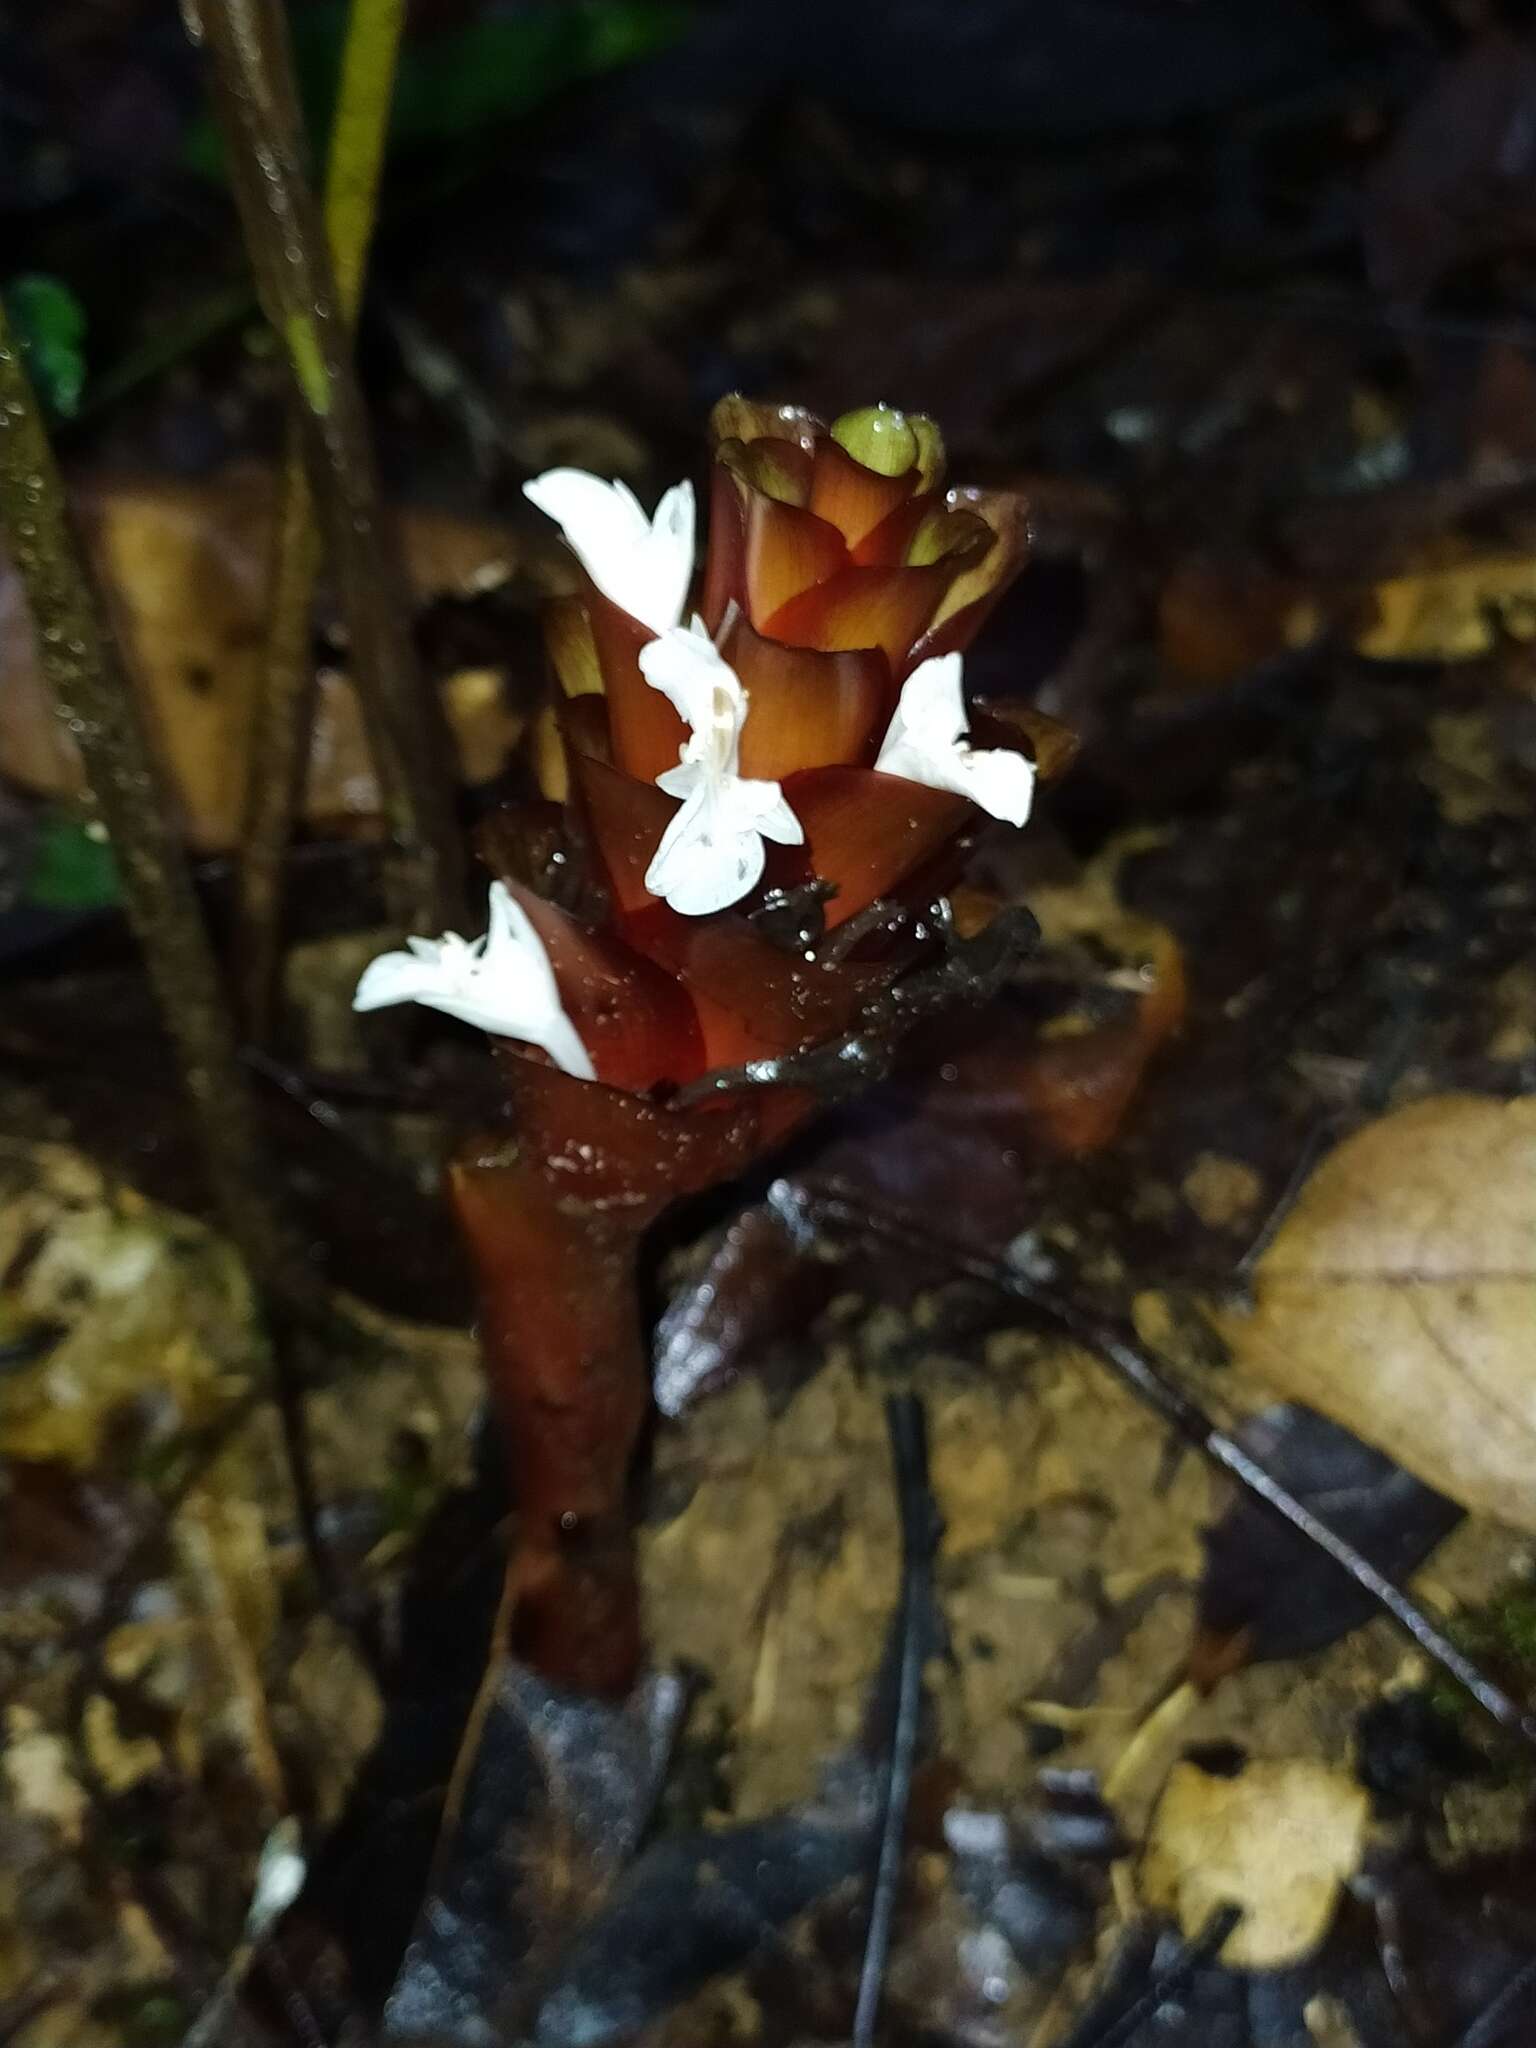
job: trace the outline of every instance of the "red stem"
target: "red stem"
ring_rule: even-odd
[[[729,1177],[751,1156],[763,1129],[757,1105],[671,1114],[637,1097],[512,1056],[503,1066],[513,1095],[517,1141],[494,1140],[467,1149],[450,1171],[450,1194],[475,1262],[481,1302],[481,1343],[492,1395],[506,1439],[518,1524],[511,1574],[510,1648],[554,1684],[612,1698],[628,1692],[639,1666],[641,1635],[627,1488],[634,1452],[651,1399],[637,1288],[638,1259],[645,1233],[675,1198]]]

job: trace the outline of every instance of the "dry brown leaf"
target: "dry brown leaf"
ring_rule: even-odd
[[[1492,652],[1498,632],[1523,641],[1536,637],[1536,555],[1499,555],[1437,564],[1379,582],[1372,589],[1375,619],[1356,639],[1356,652],[1372,660],[1465,662]]]
[[[217,852],[239,843],[248,743],[260,676],[266,621],[274,479],[267,471],[241,469],[206,485],[115,480],[84,486],[75,494],[82,522],[133,672],[140,682],[177,793],[188,839],[198,851]],[[15,575],[0,561],[0,774],[41,795],[69,798],[82,790],[81,767],[38,674],[30,619]],[[353,686],[333,669],[318,678],[306,810],[311,826],[334,830],[377,817],[379,798]],[[400,514],[400,542],[416,598],[469,591],[515,558],[516,538],[503,526],[408,509]],[[483,779],[503,763],[523,728],[500,694],[467,687],[460,680],[445,687],[445,708],[460,748],[466,780]]]
[[[1370,1810],[1366,1790],[1342,1773],[1310,1759],[1273,1759],[1250,1762],[1236,1777],[1215,1776],[1188,1761],[1174,1765],[1154,1810],[1138,1874],[1138,1888],[1144,1905],[1175,1917],[1185,1937],[1195,1939],[1221,1906],[1238,1906],[1244,1915],[1220,1952],[1227,1965],[1248,1969],[1274,1969],[1293,1963],[1312,1951],[1328,1931],[1343,1883],[1359,1867]]]
[[[1161,689],[1172,694],[1223,687],[1279,654],[1305,646],[1318,636],[1324,621],[1317,604],[1296,579],[1279,576],[1253,560],[1194,555],[1178,563],[1163,586],[1158,598],[1158,643]]]
[[[1225,1313],[1219,1323],[1241,1362],[1279,1391],[1322,1411],[1461,1504],[1536,1533],[1536,1101],[1446,1095],[1401,1109],[1349,1137],[1316,1170],[1257,1268],[1252,1313]]]

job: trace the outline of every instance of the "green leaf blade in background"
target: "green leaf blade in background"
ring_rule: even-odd
[[[72,419],[79,407],[85,376],[85,314],[76,296],[61,280],[40,272],[13,277],[2,289],[6,312],[20,338],[30,377],[46,412],[54,419]]]
[[[632,63],[675,42],[696,15],[691,0],[550,0],[507,15],[492,15],[444,32],[408,37],[401,54],[390,132],[391,146],[408,148],[449,142],[527,113],[579,80]],[[312,138],[328,132],[347,15],[346,5],[327,3],[300,8],[292,19],[294,54],[303,106]],[[222,153],[216,128],[210,117],[198,118],[181,147],[183,164],[206,177],[222,178]]]
[[[99,830],[73,812],[60,810],[47,813],[38,823],[33,843],[31,866],[22,900],[38,908],[62,911],[98,910],[115,907],[121,900],[119,871],[111,844]]]

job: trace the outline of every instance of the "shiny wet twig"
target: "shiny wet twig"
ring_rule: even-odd
[[[314,589],[321,557],[320,535],[305,462],[302,429],[290,430],[280,479],[264,668],[250,755],[239,873],[242,1011],[246,1028],[257,1038],[269,1037],[276,1008],[280,968],[284,864],[301,798],[314,693],[312,642]],[[374,224],[405,0],[351,0],[326,175],[324,215],[340,316],[350,330],[356,322]]]
[[[1499,1724],[1536,1748],[1536,1717],[1475,1665],[1415,1601],[1285,1487],[1157,1366],[1122,1325],[1081,1309],[1048,1286],[1004,1262],[949,1241],[927,1223],[827,1190],[803,1190],[781,1180],[769,1192],[769,1200],[790,1231],[801,1236],[823,1229],[904,1253],[930,1270],[937,1265],[1020,1302],[1108,1366],[1132,1392],[1182,1438],[1325,1553]]]
[[[1188,1942],[1167,1968],[1161,1971],[1129,2008],[1100,2032],[1095,2021],[1089,2021],[1089,2030],[1076,2029],[1059,2044],[1059,2048],[1131,2048],[1137,2036],[1169,1998],[1186,1988],[1198,1970],[1214,1960],[1242,1917],[1242,1908],[1229,1904],[1216,1908],[1195,1938]]]
[[[241,1046],[241,1060],[254,1074],[300,1106],[324,1128],[338,1136],[345,1135],[344,1109],[353,1108],[430,1116],[447,1123],[494,1122],[504,1100],[488,1081],[483,1089],[397,1075],[372,1076],[284,1061],[260,1047]]]
[[[92,800],[115,853],[125,905],[154,993],[172,1039],[224,1223],[254,1276],[273,1293],[305,1294],[305,1273],[280,1221],[275,1185],[238,1055],[218,971],[175,827],[176,809],[69,517],[63,488],[21,354],[0,307],[0,526],[25,589],[38,641],[40,666],[68,734],[79,750]]]
[[[881,1819],[866,1938],[851,2038],[852,2048],[872,2048],[884,1984],[899,1893],[913,1774],[921,1720],[923,1669],[928,1646],[928,1621],[932,1606],[933,1564],[943,1529],[929,1481],[925,1411],[916,1395],[906,1394],[889,1397],[886,1410],[902,1536],[902,1573],[897,1619],[896,1689],[889,1758],[883,1781]]]
[[[351,661],[378,773],[392,850],[385,874],[393,916],[409,931],[454,927],[461,913],[462,850],[455,820],[447,741],[437,707],[422,683],[405,608],[405,582],[388,537],[366,413],[351,359],[350,335],[319,209],[304,174],[302,133],[286,24],[277,0],[183,0],[190,31],[207,50],[210,85],[229,160],[231,178],[262,307],[279,343],[303,437],[307,472],[349,636]]]
[[[1536,1957],[1523,1965],[1453,2044],[1451,2048],[1498,2048],[1499,2042],[1514,2039],[1505,2030],[1509,2022],[1522,2010],[1536,2005]]]

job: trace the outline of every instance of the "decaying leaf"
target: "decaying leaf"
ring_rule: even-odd
[[[1357,652],[1373,660],[1462,662],[1490,653],[1500,633],[1526,642],[1536,635],[1536,556],[1500,554],[1431,565],[1378,582],[1371,592],[1375,616],[1356,641]]]
[[[1376,1615],[1376,1605],[1328,1555],[1246,1493],[1239,1493],[1206,1535],[1206,1557],[1190,1671],[1197,1683],[1209,1683],[1241,1664],[1314,1653]],[[1309,1408],[1280,1403],[1250,1420],[1238,1433],[1245,1449],[1337,1533],[1345,1536],[1388,1575],[1401,1579],[1418,1567],[1461,1517],[1461,1509],[1350,1433]]]
[[[217,852],[238,844],[244,807],[248,741],[261,678],[268,590],[273,479],[267,472],[250,469],[204,486],[115,480],[84,485],[78,495],[83,525],[179,797],[187,839],[198,851]],[[37,671],[31,622],[14,571],[0,562],[0,772],[26,789],[54,797],[74,797],[82,787],[80,764]],[[377,815],[379,796],[352,684],[335,669],[321,668],[317,684],[306,808],[309,822],[320,829],[353,828]],[[516,543],[503,527],[410,510],[400,516],[401,547],[416,598],[469,592],[483,571],[505,569]],[[522,719],[478,671],[449,680],[443,700],[467,780],[501,767],[522,731]]]
[[[1223,1905],[1240,1907],[1244,1916],[1222,1949],[1223,1960],[1234,1967],[1259,1969],[1285,1966],[1313,1950],[1328,1932],[1343,1883],[1360,1865],[1369,1810],[1368,1794],[1351,1778],[1310,1759],[1272,1759],[1250,1762],[1235,1776],[1217,1776],[1186,1760],[1173,1767],[1154,1811],[1137,1877],[1145,1905],[1173,1916],[1187,1938],[1195,1938]]]
[[[1223,686],[1280,653],[1305,645],[1317,635],[1321,622],[1317,606],[1294,579],[1286,580],[1252,560],[1226,560],[1194,555],[1179,563],[1164,585],[1158,601],[1158,629],[1162,687],[1168,691],[1195,691]]]
[[[0,1300],[25,1322],[52,1330],[52,1339],[21,1367],[0,1378],[0,1452],[82,1471],[98,1465],[108,1439],[128,1425],[141,1440],[161,1442],[177,1427],[198,1427],[220,1414],[242,1393],[259,1365],[247,1283],[230,1248],[200,1225],[145,1201],[64,1146],[0,1143],[0,1269],[8,1278]]]
[[[623,1706],[554,1690],[528,1669],[503,1658],[488,1677],[460,1796],[451,1806],[430,1890],[385,2009],[383,2039],[485,2048],[524,2017],[541,1958],[597,1900],[633,1851],[652,1810],[686,1696],[681,1682],[667,1673],[648,1674]],[[588,2042],[607,2037],[579,2032],[572,2039]]]
[[[1252,1312],[1223,1314],[1221,1328],[1242,1363],[1283,1393],[1316,1407],[1461,1504],[1534,1532],[1536,1524],[1536,1101],[1446,1095],[1399,1110],[1351,1136],[1320,1164],[1257,1269]]]
[[[738,1966],[805,1907],[858,1872],[868,1857],[868,1827],[851,1818],[807,1810],[662,1840],[653,1846],[620,1880],[604,1909],[573,1943],[539,2007],[534,2037],[540,2048],[596,2048],[631,2037],[708,1979]]]

